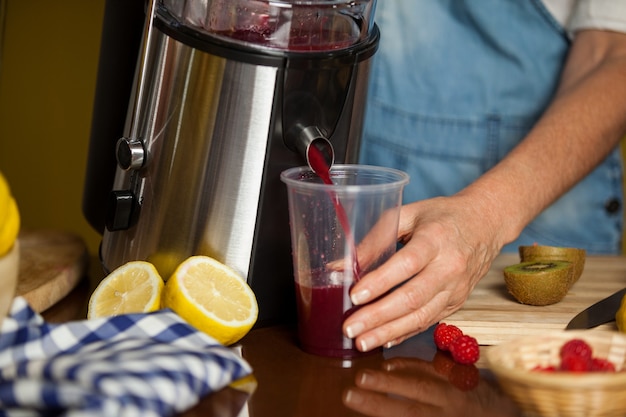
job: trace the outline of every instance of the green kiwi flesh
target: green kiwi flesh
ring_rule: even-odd
[[[559,247],[549,246],[534,245],[530,246],[520,246],[519,248],[520,262],[539,261],[567,261],[573,264],[572,280],[570,286],[577,282],[583,272],[586,258],[586,251],[583,249],[567,247]]]
[[[504,269],[504,276],[507,289],[512,296],[520,303],[525,304],[539,306],[554,304],[562,300],[569,290],[573,272],[573,263],[566,261],[531,261],[509,266]]]

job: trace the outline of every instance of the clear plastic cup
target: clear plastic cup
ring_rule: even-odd
[[[358,308],[350,302],[349,291],[356,281],[388,259],[396,250],[398,222],[403,190],[409,179],[407,173],[389,168],[360,165],[335,165],[329,172],[333,185],[327,185],[308,167],[299,167],[286,170],[281,175],[281,180],[287,184],[294,274],[298,312],[298,335],[301,348],[309,353],[332,357],[351,358],[361,355],[351,339],[345,337],[342,332],[343,321]]]

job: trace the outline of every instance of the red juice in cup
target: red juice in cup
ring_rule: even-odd
[[[298,308],[298,334],[300,345],[304,351],[318,355],[347,358],[358,356],[362,353],[357,350],[352,339],[345,337],[341,329],[344,319],[354,311],[349,293],[351,285],[335,284],[329,284],[321,286],[306,286],[296,282],[296,300]],[[319,271],[312,271],[311,284],[316,281],[329,282],[328,275],[334,273],[330,271]]]
[[[301,348],[307,352],[319,355],[332,357],[351,358],[365,354],[357,350],[353,340],[344,336],[342,330],[343,321],[359,307],[352,305],[349,294],[351,283],[334,283],[331,274],[343,275],[343,272],[323,270],[311,271],[310,286],[296,282],[296,296],[299,321],[298,332]]]

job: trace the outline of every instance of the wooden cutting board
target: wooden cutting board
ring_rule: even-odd
[[[494,262],[490,271],[478,284],[462,308],[442,321],[458,326],[466,333],[476,338],[481,345],[494,345],[521,336],[545,334],[555,330],[563,330],[569,321],[582,310],[621,289],[626,287],[626,257],[618,256],[588,256],[582,276],[560,303],[547,306],[530,306],[519,303],[508,293],[504,282],[503,271],[504,267],[521,262],[517,254],[505,254],[499,256]],[[614,322],[594,328],[600,331],[613,331],[617,330]]]
[[[86,245],[81,237],[68,232],[49,230],[34,230],[30,231],[22,231],[18,238],[20,246],[20,266],[16,294],[24,297],[35,311],[42,312],[49,308],[65,297],[81,280],[85,275],[89,257]]]

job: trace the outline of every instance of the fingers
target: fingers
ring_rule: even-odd
[[[370,270],[382,257],[389,254],[389,250],[394,250],[397,242],[406,240],[412,233],[414,229],[418,205],[414,204],[403,206],[400,207],[399,218],[396,209],[392,209],[385,211],[375,225],[359,243],[356,249],[359,264],[364,271]],[[328,264],[339,269],[342,262],[338,261]],[[416,269],[411,265],[406,265],[406,269],[410,271]],[[404,275],[408,278],[416,272]],[[412,254],[408,253],[404,256],[409,256]]]
[[[421,332],[459,308],[469,292],[468,281],[464,276],[465,270],[454,264],[464,264],[461,260],[453,262],[448,259],[444,262],[430,259],[437,252],[433,249],[414,240],[393,256],[392,260],[366,276],[354,286],[351,292],[353,303],[358,304],[369,303],[356,311],[344,321],[344,332],[348,337],[356,339],[356,344],[359,349],[365,351],[384,345],[390,347],[417,333]],[[407,280],[413,271],[420,271],[416,275]]]
[[[398,222],[398,211],[394,209],[385,211],[377,222],[367,234],[358,244],[356,248],[356,254],[358,257],[358,262],[362,271],[367,271],[382,259],[386,258],[395,248],[398,236],[396,231]],[[345,269],[346,259],[338,259],[328,263],[326,269],[341,271]],[[353,261],[348,260],[349,264]]]
[[[406,290],[396,290],[372,303],[357,310],[344,321],[343,329],[348,338],[356,338],[361,336],[357,341],[358,348],[363,351],[368,351],[389,341],[400,338],[404,339],[415,332],[425,330],[419,324],[419,309],[423,304],[417,300],[411,301],[407,300]],[[367,302],[373,297],[386,292],[393,286],[400,283],[392,279],[388,280],[380,279],[368,287],[360,288],[356,285],[352,292],[352,299],[354,304],[358,305],[362,304],[361,300]],[[371,277],[367,275],[367,279],[376,279]],[[375,333],[370,331],[376,329]]]
[[[425,286],[428,290],[433,289],[432,293],[421,292],[421,286],[410,286],[408,284],[388,295],[379,301],[363,307],[351,315],[344,323],[344,333],[349,337],[354,338],[358,348],[363,351],[368,351],[377,347],[385,345],[389,347],[398,343],[413,335],[424,331],[442,317],[442,312],[448,312],[448,298],[447,294],[429,286]]]
[[[409,279],[418,273],[429,263],[432,258],[434,251],[426,245],[415,242],[404,247],[391,256],[389,260],[375,270],[365,275],[359,282],[355,284],[351,291],[351,300],[356,305],[361,305],[371,301],[386,293],[393,288]]]
[[[359,243],[356,249],[358,260],[362,270],[366,271],[379,261],[383,255],[389,254],[389,249],[394,250],[397,240],[398,211],[395,209],[385,211],[375,225]]]
[[[398,241],[406,241],[412,235],[415,225],[419,205],[414,203],[400,207],[400,220],[396,219],[397,213],[393,210],[389,210],[384,213],[376,224],[359,243],[356,249],[359,264],[362,270],[366,271],[384,255],[388,255],[390,250],[395,250],[395,246]],[[383,265],[379,266],[377,270],[368,272],[374,277],[368,279],[368,284],[359,284],[356,291],[351,291],[354,297],[353,302],[357,304],[362,304],[386,292],[391,288],[416,274],[431,259],[434,252],[431,248],[426,247],[418,248],[418,242],[412,242],[412,244],[395,253]],[[340,271],[345,269],[346,259],[339,259],[326,264],[327,269]],[[362,294],[354,295],[361,291],[366,291]]]

